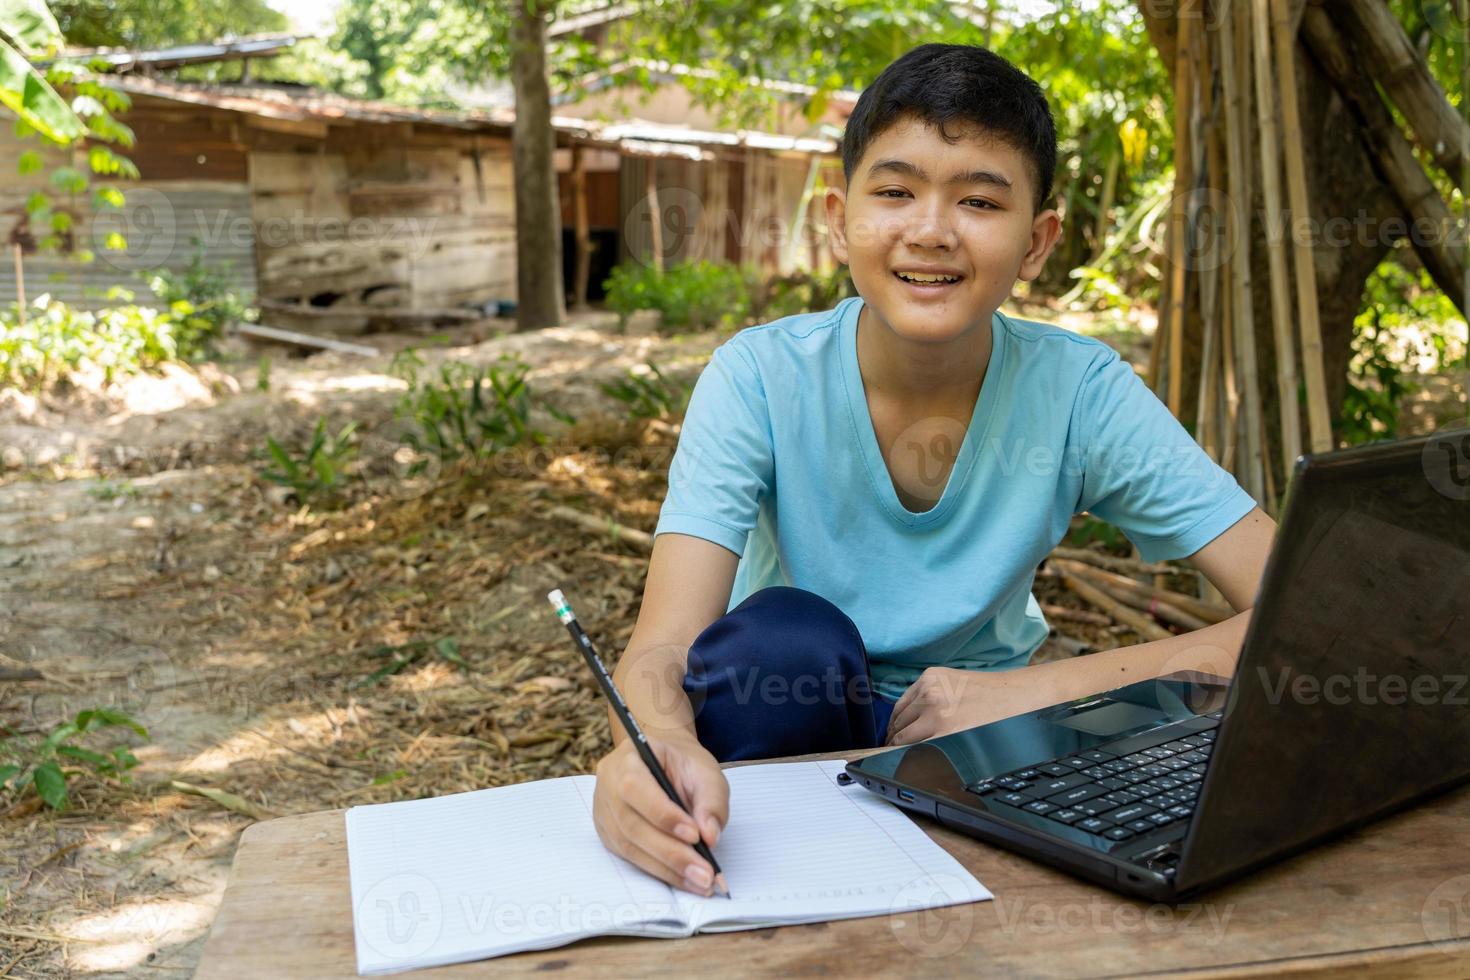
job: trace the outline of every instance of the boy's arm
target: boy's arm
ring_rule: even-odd
[[[1257,507],[1189,558],[1223,594],[1237,614],[1217,624],[1179,636],[1014,670],[993,672],[932,668],[927,669],[896,704],[889,727],[890,744],[907,744],[1182,670],[1225,676],[1233,675],[1276,529],[1274,521]]]
[[[614,672],[614,680],[633,715],[648,736],[697,740],[690,701],[682,688],[689,648],[702,631],[726,612],[739,558],[727,548],[696,536],[665,532],[655,537],[639,614],[632,634]],[[615,747],[628,737],[609,706],[609,716]]]

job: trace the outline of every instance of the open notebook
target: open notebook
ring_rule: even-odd
[[[725,770],[731,789],[731,817],[714,850],[733,896],[704,898],[668,886],[604,849],[591,818],[595,775],[566,777],[435,798],[350,808],[346,823],[358,973],[388,973],[553,947],[600,934],[669,937],[885,914],[990,899],[989,891],[897,808],[855,785],[837,784],[843,761],[748,765]]]

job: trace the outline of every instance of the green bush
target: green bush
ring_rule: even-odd
[[[733,265],[700,261],[675,265],[663,271],[637,263],[617,265],[605,284],[607,309],[619,314],[623,326],[632,313],[639,310],[656,310],[662,314],[661,331],[667,333],[685,329],[706,329],[718,326],[744,326],[751,312],[754,281],[749,272]]]
[[[841,267],[830,273],[801,272],[765,278],[754,268],[704,261],[676,265],[664,271],[639,264],[617,265],[605,285],[607,309],[619,314],[623,327],[632,313],[639,310],[656,310],[662,314],[661,332],[670,333],[685,329],[740,328],[752,322],[765,322],[794,314],[829,309],[842,299],[855,294],[847,269]]]
[[[464,456],[486,456],[528,442],[542,445],[549,437],[531,424],[530,414],[533,407],[541,407],[558,420],[569,424],[575,419],[533,395],[525,378],[531,366],[505,353],[493,365],[474,366],[457,362],[441,363],[437,379],[422,380],[418,374],[424,363],[411,348],[394,357],[388,372],[408,382],[409,388],[397,406],[397,416],[411,425],[403,440],[415,450],[446,461]],[[413,476],[427,463],[422,461],[409,471]]]
[[[114,289],[108,295],[126,303],[96,311],[79,310],[44,293],[28,305],[24,325],[15,306],[0,312],[0,383],[39,390],[82,369],[95,366],[102,370],[108,384],[119,374],[131,374],[180,357],[179,333],[181,315],[172,310],[166,311],[132,305],[130,292]]]
[[[235,293],[225,265],[213,265],[205,262],[202,246],[196,239],[196,249],[188,267],[181,272],[161,268],[143,274],[150,289],[174,314],[179,324],[176,331],[180,357],[187,358],[212,351],[213,342],[221,335],[228,324],[250,318],[252,309]]]
[[[761,323],[796,314],[830,309],[843,299],[857,295],[846,267],[839,267],[828,273],[803,271],[766,280],[756,295],[752,311],[753,317]]]
[[[328,435],[325,419],[320,419],[315,428],[310,443],[295,454],[272,437],[267,436],[267,452],[276,468],[262,470],[262,477],[277,484],[290,487],[299,502],[318,502],[325,506],[335,506],[342,502],[341,489],[347,474],[347,468],[357,451],[351,440],[356,424],[348,423],[334,436]]]
[[[683,416],[692,392],[692,386],[667,377],[653,362],[646,362],[650,374],[646,376],[629,369],[625,378],[611,384],[599,385],[602,392],[627,406],[632,418],[645,419]]]
[[[60,724],[39,742],[25,740],[11,729],[1,726],[4,736],[0,740],[0,790],[19,795],[32,786],[45,804],[56,810],[64,810],[68,802],[67,781],[89,772],[100,777],[130,781],[125,773],[139,762],[126,744],[116,744],[102,752],[73,744],[74,740],[103,728],[118,727],[129,729],[147,739],[147,730],[123,711],[99,708],[80,711],[73,720]]]
[[[1372,273],[1365,284],[1362,310],[1355,319],[1351,358],[1342,407],[1334,426],[1348,445],[1398,437],[1402,399],[1420,388],[1412,376],[1421,367],[1413,362],[1432,360],[1433,370],[1443,372],[1466,356],[1465,345],[1457,339],[1464,334],[1464,320],[1422,267],[1411,271],[1392,253]],[[1417,344],[1405,338],[1422,338]]]

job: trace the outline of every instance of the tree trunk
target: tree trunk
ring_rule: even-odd
[[[1350,38],[1361,55],[1361,61],[1353,67],[1362,79],[1370,78],[1382,84],[1388,97],[1404,116],[1418,145],[1455,181],[1461,180],[1467,124],[1457,113],[1429,69],[1424,57],[1415,48],[1390,7],[1381,0],[1345,0],[1332,8],[1331,20]],[[1316,12],[1319,17],[1327,17],[1327,12],[1319,8]]]
[[[517,328],[521,330],[561,325],[565,320],[560,220],[545,48],[546,17],[552,6],[551,0],[517,0],[511,28],[511,77],[515,92],[515,118],[512,135],[517,251]]]
[[[1298,140],[1305,154],[1310,214],[1314,228],[1313,251],[1329,409],[1335,419],[1344,400],[1354,324],[1366,279],[1386,254],[1393,239],[1383,232],[1394,228],[1387,219],[1404,219],[1396,197],[1380,180],[1365,149],[1363,128],[1316,61],[1298,40],[1296,65],[1302,131],[1281,133],[1283,140]],[[1253,178],[1247,209],[1252,216],[1249,248],[1252,316],[1261,379],[1276,375],[1270,289],[1269,258],[1260,181]],[[1139,0],[1148,35],[1172,73],[1178,31],[1177,6],[1164,0]],[[1184,405],[1195,405],[1198,397],[1203,326],[1198,303],[1191,304],[1185,324]],[[1273,384],[1260,386],[1262,407],[1273,445],[1280,445],[1278,394]],[[1270,458],[1277,487],[1285,485],[1279,453]],[[1205,22],[1213,29],[1220,15],[1220,4],[1212,2]],[[1224,191],[1223,178],[1211,174],[1210,187]],[[1259,158],[1259,147],[1253,140],[1248,156]]]

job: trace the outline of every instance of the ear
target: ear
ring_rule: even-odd
[[[1047,259],[1057,243],[1060,233],[1060,215],[1055,209],[1046,209],[1039,213],[1033,221],[1031,244],[1030,248],[1024,257],[1018,273],[1018,279],[1032,281],[1041,271]]]
[[[849,260],[845,222],[846,204],[845,200],[846,194],[844,189],[829,186],[824,193],[824,205],[830,240],[830,247],[834,258],[841,264],[847,264]]]

